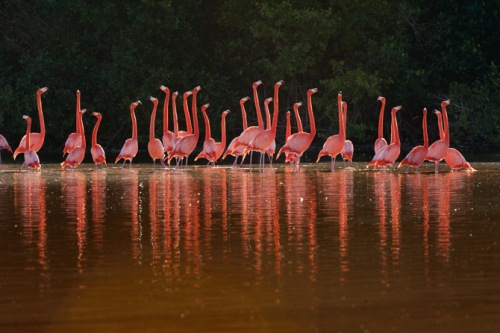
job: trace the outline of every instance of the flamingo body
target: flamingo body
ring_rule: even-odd
[[[449,148],[444,158],[445,161],[452,170],[455,170],[464,169],[467,171],[476,171],[465,159],[463,156],[457,149],[453,148]]]
[[[85,156],[86,146],[82,115],[86,112],[85,108],[84,110],[79,111],[79,126],[77,129],[81,137],[81,142],[82,142],[81,146],[77,147],[70,151],[65,160],[61,165],[62,169],[64,169],[68,166],[73,169],[80,165],[82,163]]]
[[[102,115],[101,114],[97,112],[93,112],[93,114],[97,119],[97,121],[94,127],[92,137],[91,155],[96,166],[100,164],[106,164],[106,160],[105,153],[103,147],[99,144],[97,142],[97,133],[102,119]]]
[[[136,101],[130,105],[130,111],[132,123],[132,138],[127,139],[124,144],[118,156],[116,157],[115,162],[116,164],[120,159],[124,159],[123,166],[124,166],[126,161],[129,160],[131,166],[133,158],[135,157],[138,151],[137,127],[137,121],[135,115],[135,109],[137,105],[142,103],[140,101]]]

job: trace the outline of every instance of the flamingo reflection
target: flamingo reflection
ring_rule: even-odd
[[[93,245],[95,246],[97,253],[101,254],[101,259],[103,259],[104,231],[105,227],[104,223],[106,218],[106,178],[107,172],[103,170],[97,170],[92,172],[90,177],[91,183],[91,200],[93,236]]]

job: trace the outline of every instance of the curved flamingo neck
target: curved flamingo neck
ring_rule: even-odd
[[[97,121],[94,127],[92,135],[92,146],[96,145],[97,143],[97,135],[98,131],[102,118],[103,117],[99,114],[100,115],[96,115]]]
[[[437,111],[435,112],[438,120],[438,124],[440,139],[443,140],[444,140],[444,133],[443,124],[442,115],[440,111]]]
[[[76,95],[77,99],[76,108],[76,117],[75,121],[77,132],[78,133],[79,133],[79,129],[78,131],[79,125],[78,121],[79,123],[78,117],[79,119],[79,113],[81,109],[81,105],[80,96],[81,95],[79,90],[77,90]]]
[[[298,110],[302,103],[299,102],[294,104],[294,112],[297,124],[299,134],[301,132],[303,132],[303,128],[300,116]]]
[[[442,111],[444,123],[444,130],[445,142],[449,147],[450,143],[450,140],[449,125],[446,107],[448,106],[443,102],[442,105]]]
[[[281,86],[283,83],[283,81],[280,81],[275,84],[274,90],[274,94],[273,113],[273,117],[272,127],[271,129],[275,136],[278,121],[279,105],[279,90]]]
[[[310,136],[313,137],[314,137],[316,133],[316,130],[314,116],[312,104],[312,94],[313,94],[318,90],[313,91],[309,90],[307,95],[308,113],[310,121],[310,131],[311,129]]]
[[[44,92],[44,91],[37,93],[37,105],[39,117],[40,125],[40,133],[43,141],[46,133],[44,119],[42,107],[41,96]]]
[[[83,119],[83,113],[85,112],[80,111],[80,130],[81,140],[82,142],[81,147],[86,148],[86,143],[84,130]]]
[[[174,92],[172,95],[172,107],[174,127],[174,134],[177,138],[178,134],[178,119],[177,112],[176,99],[178,95],[178,92]]]
[[[339,93],[338,96],[338,108],[339,126],[339,134],[342,139],[345,140],[345,134],[343,124],[343,120],[342,101],[342,94]]]
[[[253,92],[254,100],[256,111],[258,123],[258,127],[264,130],[263,118],[262,117],[259,99],[257,88],[261,83],[255,84],[257,83],[254,83],[253,88]]]
[[[152,101],[154,105],[150,121],[150,131],[149,140],[150,142],[154,140],[155,124],[155,120],[157,109],[158,104],[158,100],[156,99],[152,100]]]
[[[168,112],[170,96],[170,92],[169,88],[166,88],[162,91],[164,91],[166,95],[163,110],[163,133],[167,133],[168,131],[168,124],[169,126],[168,119]]]
[[[138,136],[137,131],[137,123],[135,113],[135,103],[132,103],[130,110],[132,125],[132,139],[138,140],[137,139]]]
[[[269,103],[271,102],[272,98],[269,98],[264,101],[265,112],[266,114],[266,129],[271,129],[272,125],[271,123],[271,119],[269,107]]]
[[[396,114],[398,110],[395,108],[393,108],[392,113],[392,120],[394,135],[394,144],[399,145],[400,145],[400,140],[399,136],[398,127],[397,121]]]
[[[423,129],[424,147],[427,148],[428,148],[429,144],[428,138],[427,127],[427,110],[428,109],[424,108],[423,113],[423,120],[422,125]]]
[[[189,95],[192,95],[188,92],[183,94],[183,107],[185,116],[186,124],[187,129],[186,130],[188,134],[192,134],[193,133],[193,129],[191,121],[190,112],[189,113],[188,103],[187,99]]]
[[[205,126],[205,140],[209,140],[211,138],[211,134],[210,123],[208,116],[205,109],[204,111],[203,107],[202,110],[201,109],[204,118]]]
[[[194,134],[196,139],[200,138],[199,137],[199,127],[197,115],[197,93],[199,92],[200,88],[198,87],[196,87],[193,92],[192,105],[193,120],[194,128]]]
[[[199,137],[199,130],[197,118],[197,110],[196,106],[193,110],[194,128],[194,132],[193,134],[197,141]],[[206,110],[209,106],[209,104],[204,104],[202,107],[202,113],[206,113]]]
[[[226,121],[225,119],[228,113],[226,110],[224,113],[223,111],[221,122],[221,144],[224,148],[226,144]]]
[[[243,129],[244,130],[246,130],[248,126],[247,121],[247,119],[246,112],[244,104],[248,99],[243,99],[241,100],[240,101],[240,106],[242,115]]]
[[[30,148],[30,140],[31,122],[32,122],[30,117],[29,117],[25,119],[27,120],[26,140],[26,146],[25,148],[27,152]]]
[[[347,103],[345,102],[342,103],[343,111],[343,128],[344,138],[346,135],[346,127],[347,111]]]
[[[286,118],[286,128],[285,139],[286,141],[291,134],[291,130],[290,117],[290,111],[287,111]]]
[[[383,122],[385,106],[386,102],[385,98],[381,98],[381,105],[379,117],[378,130],[378,137],[379,139],[383,138]]]

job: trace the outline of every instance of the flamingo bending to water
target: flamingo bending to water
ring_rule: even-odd
[[[86,143],[82,115],[88,110],[85,109],[81,110],[78,118],[79,122],[79,126],[77,130],[81,137],[81,146],[77,147],[70,151],[65,160],[61,165],[62,169],[64,170],[66,166],[70,166],[73,170],[82,163],[85,156],[86,147]]]
[[[307,98],[308,114],[310,122],[310,133],[304,132],[295,133],[290,136],[284,146],[280,149],[276,158],[280,158],[279,157],[281,153],[294,153],[297,157],[297,161],[294,167],[298,166],[298,170],[300,171],[300,159],[302,155],[310,146],[316,134],[316,130],[313,110],[312,105],[312,95],[318,91],[317,87],[308,90],[307,94]]]
[[[428,144],[427,121],[427,110],[425,107],[423,110],[423,117],[422,126],[424,143],[423,146],[420,145],[413,148],[403,160],[399,164],[398,168],[403,165],[407,165],[406,174],[411,166],[416,168],[415,172],[418,173],[418,169],[424,161],[428,151],[429,144]]]
[[[35,152],[38,152],[41,148],[43,144],[45,135],[45,126],[42,107],[41,99],[41,95],[49,89],[46,87],[37,90],[37,104],[38,112],[40,123],[40,133],[36,133],[30,132],[30,144],[29,148]],[[19,153],[23,153],[27,150],[26,145],[26,135],[22,138],[18,147],[13,154],[13,158],[14,160]]]
[[[23,117],[27,122],[27,126],[25,146],[24,157],[24,162],[21,167],[21,169],[25,166],[31,169],[39,170],[41,167],[39,158],[35,151],[31,148],[27,148],[31,146],[31,137],[30,133],[31,127],[31,121],[32,123],[31,117],[24,115]]]
[[[93,112],[92,115],[96,117],[97,119],[96,123],[94,127],[92,135],[92,139],[91,154],[96,167],[101,163],[104,167],[106,164],[106,158],[105,153],[103,147],[99,144],[97,142],[97,135],[100,124],[102,119],[102,115],[101,114],[97,112]]]
[[[131,168],[133,158],[135,157],[138,151],[138,143],[137,126],[137,122],[135,114],[135,109],[139,104],[143,104],[139,100],[130,104],[130,112],[132,124],[132,137],[126,140],[119,154],[115,160],[115,164],[121,159],[123,158],[123,162],[122,167],[124,166],[127,160],[131,163],[129,165]]]
[[[150,99],[153,103],[153,110],[151,115],[150,124],[150,132],[148,146],[148,151],[152,159],[153,159],[154,167],[157,159],[161,161],[162,166],[165,166],[164,161],[165,156],[164,149],[162,142],[160,139],[155,138],[155,121],[158,103],[158,99],[154,98],[155,97],[150,97]]]

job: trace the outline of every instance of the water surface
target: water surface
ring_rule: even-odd
[[[292,173],[289,166],[277,165],[260,173],[243,168],[193,166],[178,171],[153,169],[151,165],[101,169],[86,164],[75,171],[61,171],[58,165],[43,165],[42,172],[22,172],[9,165],[0,165],[0,325],[3,332],[147,332],[315,332],[423,332],[496,332],[500,327],[500,204],[500,163],[475,163],[476,173],[440,171],[411,174],[366,171],[364,162],[330,173],[329,163],[315,165],[305,164],[301,173]]]

